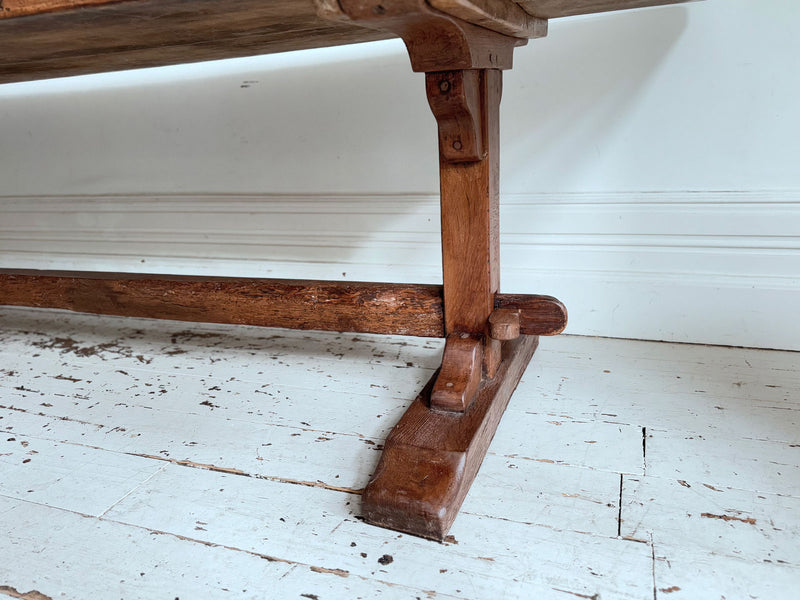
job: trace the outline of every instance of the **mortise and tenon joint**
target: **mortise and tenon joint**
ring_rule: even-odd
[[[414,71],[426,73],[426,96],[438,126],[443,264],[444,331],[446,342],[440,370],[389,435],[379,464],[363,495],[362,508],[366,521],[433,539],[444,538],[479,468],[505,407],[534,351],[539,339],[521,330],[521,310],[512,306],[496,306],[499,290],[499,108],[502,89],[502,70],[511,67],[513,49],[546,33],[546,21],[530,16],[512,1],[433,0],[323,0],[323,14],[364,26],[392,31],[405,41]]]

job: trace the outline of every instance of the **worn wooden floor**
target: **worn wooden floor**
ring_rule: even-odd
[[[369,526],[359,520],[359,493],[375,465],[384,436],[438,363],[441,341],[330,334],[111,318],[3,307],[0,320],[0,597],[47,599],[385,598],[485,598],[786,599],[800,596],[800,354],[578,337],[545,338],[514,397],[448,542],[441,545]]]

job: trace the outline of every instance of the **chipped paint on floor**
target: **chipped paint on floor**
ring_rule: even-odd
[[[360,493],[376,465],[387,433],[440,362],[441,340],[304,332],[101,317],[31,309],[0,308],[0,593],[0,597],[40,600],[55,598],[310,598],[614,599],[793,598],[800,585],[800,362],[796,353],[573,337],[545,338],[512,399],[479,474],[447,539],[441,544],[366,525],[360,518]]]

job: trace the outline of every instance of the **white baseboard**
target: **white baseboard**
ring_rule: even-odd
[[[504,196],[501,203],[502,289],[506,292],[553,294],[563,300],[570,311],[570,333],[800,350],[800,191],[702,192],[529,194]],[[433,195],[392,195],[378,196],[297,196],[279,195],[0,197],[0,262],[7,268],[67,269],[190,274],[417,282],[434,283],[441,280],[438,199]]]

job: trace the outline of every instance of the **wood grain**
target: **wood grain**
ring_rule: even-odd
[[[585,14],[648,7],[683,3],[697,0],[517,0],[518,4],[526,11],[533,16],[544,19],[564,17]]]
[[[409,48],[413,68],[420,72],[469,68],[510,68],[512,47],[526,43],[524,38],[546,35],[545,19],[594,12],[677,3],[685,0],[525,0],[515,3],[508,0],[435,0],[440,11],[432,10],[424,0],[387,0],[380,4],[383,14],[368,0],[342,0],[340,4],[353,19],[347,23],[333,5],[323,2],[322,17],[318,14],[313,0],[239,0],[230,3],[217,0],[4,0],[0,5],[0,83],[240,57],[377,40],[401,35]],[[386,13],[396,9],[396,18],[387,20]],[[533,18],[527,21],[517,3]]]
[[[447,533],[478,471],[507,404],[538,344],[538,337],[524,336],[503,346],[503,357],[495,378],[483,380],[472,407],[465,413],[457,415],[429,410],[429,400],[433,379],[414,402],[386,440],[384,453],[362,497],[362,512],[367,522],[441,541]]]
[[[17,270],[0,270],[0,304],[62,309],[80,312],[197,322],[209,322],[306,329],[436,337],[444,337],[442,286],[433,285],[211,277]],[[502,306],[518,308],[524,316],[522,332],[531,335],[553,335],[562,331],[566,323],[566,313],[561,303],[548,296],[500,294],[493,302]]]
[[[437,121],[439,145],[439,151],[443,160],[454,163],[463,162],[473,162],[483,160],[487,156],[486,140],[484,136],[483,113],[483,74],[477,70],[461,70],[427,73],[426,78],[426,92],[429,105]]]
[[[514,48],[526,44],[527,39],[507,35],[479,26],[447,13],[432,9],[426,0],[339,0],[340,8],[353,22],[363,26],[391,32],[402,38],[407,47],[413,70],[419,72],[451,71],[466,69],[511,69]]]
[[[547,20],[532,17],[511,0],[429,0],[430,5],[439,10],[462,19],[468,22],[511,36],[529,38],[545,37],[547,33]]]
[[[4,19],[23,16],[62,11],[91,6],[106,5],[122,1],[120,0],[3,0],[0,4],[0,19]]]
[[[480,86],[483,116],[481,121],[482,135],[485,141],[486,157],[481,161],[452,163],[440,148],[440,172],[441,218],[446,332],[483,332],[494,307],[494,296],[499,287],[499,111],[502,75],[499,70],[487,70],[482,73]]]
[[[13,0],[11,4],[3,3],[5,18],[0,21],[0,83],[20,81],[247,56],[378,40],[403,35],[411,54],[412,66],[418,71],[485,66],[510,68],[512,48],[526,42],[430,9],[424,0],[398,0],[383,3],[399,12],[396,19],[374,23],[373,5],[363,0],[348,0],[341,3],[352,18],[348,21],[330,3],[322,3],[319,14],[313,0],[239,0],[233,3],[214,0],[131,0],[119,1]]]
[[[494,304],[495,309],[510,309],[520,313],[519,319],[520,333],[527,335],[555,335],[564,331],[568,321],[568,315],[566,307],[557,299],[551,296],[520,294],[496,294]]]
[[[488,377],[494,377],[500,358],[500,343],[488,336],[488,322],[499,286],[499,109],[502,92],[502,72],[496,68],[457,74],[466,81],[473,81],[470,87],[451,85],[445,91],[438,84],[441,74],[427,74],[428,99],[440,124],[439,148],[443,279],[446,333],[469,333],[485,336],[484,367]],[[451,143],[456,150],[460,144],[459,133],[466,138],[479,137],[483,151],[479,160],[454,162],[453,151],[443,145]],[[470,88],[477,89],[477,99],[469,102],[463,97]],[[469,106],[468,119],[457,115]],[[448,95],[463,96],[452,101],[441,97]],[[457,111],[453,119],[447,108]],[[480,136],[472,134],[475,129],[480,129]],[[448,125],[453,120],[455,127]]]
[[[515,339],[520,336],[520,311],[508,308],[500,308],[494,310],[489,318],[489,334],[494,339],[504,341]]]
[[[483,350],[484,344],[482,338],[464,333],[460,334],[448,334],[442,360],[442,366],[430,395],[430,409],[463,413],[469,408],[481,383],[483,368]]]
[[[201,322],[211,322],[292,328],[441,337],[443,333],[441,292],[438,286],[259,279],[207,278],[110,274],[75,274],[37,275],[24,272],[7,271],[0,279],[0,304],[66,309],[83,312]]]
[[[234,3],[210,0],[131,0],[116,2],[83,3],[82,7],[69,10],[71,3],[65,0],[9,3],[5,0],[6,16],[19,17],[0,20],[0,83],[222,59],[369,41],[393,37],[392,33],[324,19],[317,15],[312,0],[238,0]]]

